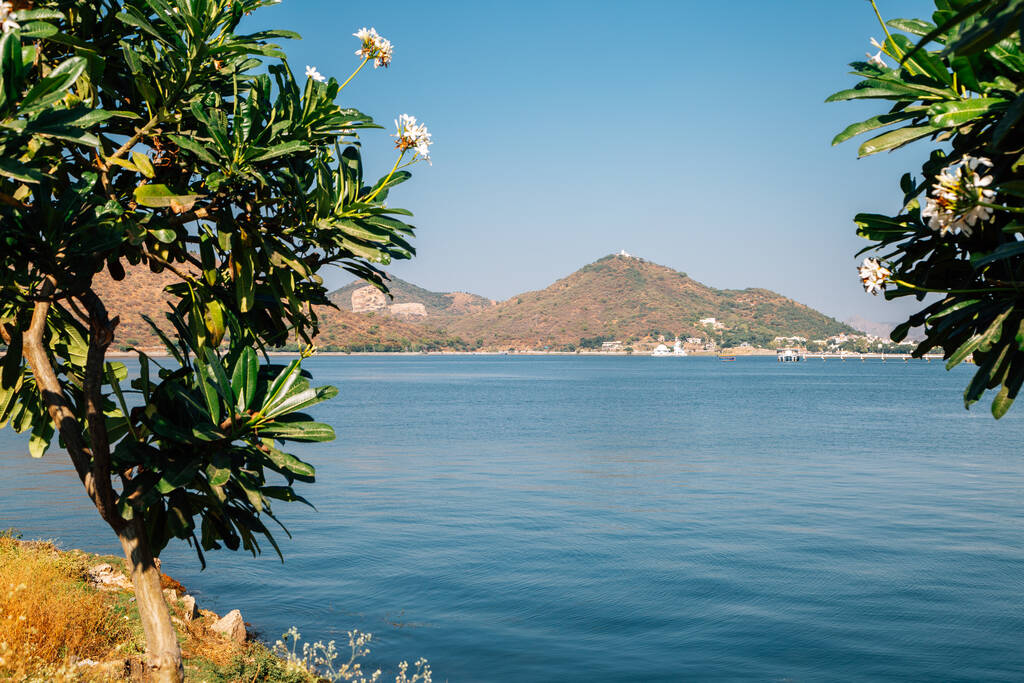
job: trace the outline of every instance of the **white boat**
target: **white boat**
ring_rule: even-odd
[[[671,349],[664,344],[660,344],[652,351],[651,356],[658,357],[672,356],[677,357],[687,356],[687,352],[683,349],[681,341],[676,337],[673,347]]]

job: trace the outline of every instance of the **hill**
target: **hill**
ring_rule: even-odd
[[[321,333],[315,341],[323,351],[383,351],[464,349],[465,345],[459,339],[450,339],[446,333],[432,325],[410,323],[388,315],[370,313],[362,314],[321,306],[317,311],[321,318]],[[162,348],[160,340],[142,318],[143,314],[148,315],[163,328],[169,331],[164,315],[169,309],[170,298],[162,291],[164,287],[177,281],[177,277],[166,271],[156,275],[145,268],[132,268],[127,270],[125,280],[113,281],[105,271],[96,276],[95,290],[106,303],[111,317],[120,317],[117,335],[116,348],[135,346],[152,349]]]
[[[710,288],[673,269],[631,256],[618,255],[601,258],[542,290],[525,293],[499,303],[471,294],[433,292],[393,277],[394,303],[424,311],[426,315],[396,315],[384,298],[377,301],[381,308],[368,312],[352,312],[352,293],[362,288],[356,282],[330,294],[341,310],[325,307],[320,309],[322,331],[316,342],[323,350],[370,351],[496,349],[569,349],[598,345],[605,340],[620,340],[628,343],[650,341],[660,336],[699,337],[727,347],[746,342],[764,346],[777,336],[800,336],[815,340],[854,329],[802,304],[765,289],[721,290]],[[160,343],[140,318],[143,312],[162,322],[166,298],[161,289],[175,280],[171,274],[153,274],[145,269],[131,269],[123,282],[114,282],[104,275],[97,276],[97,292],[108,301],[111,314],[121,316],[117,344],[156,347]]]
[[[448,331],[467,340],[481,339],[485,346],[506,344],[533,348],[573,346],[582,340],[602,338],[628,341],[660,336],[700,337],[717,341],[721,345],[731,345],[746,341],[765,345],[777,336],[799,336],[816,339],[844,332],[854,332],[851,327],[802,304],[765,289],[717,290],[706,286],[673,269],[625,254],[601,258],[542,290],[524,293],[483,311],[451,321]],[[702,319],[714,318],[716,323],[701,324]]]
[[[387,304],[423,304],[427,318],[445,318],[462,315],[489,308],[496,302],[481,296],[464,292],[436,292],[428,290],[390,275],[389,288],[392,298]],[[367,287],[366,283],[359,279],[330,293],[329,299],[342,310],[353,311],[352,293]]]

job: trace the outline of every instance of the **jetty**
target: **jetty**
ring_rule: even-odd
[[[862,361],[871,360],[880,360],[884,362],[890,360],[902,360],[908,362],[911,360],[919,360],[930,362],[933,360],[943,360],[942,354],[926,354],[919,358],[917,358],[908,353],[821,353],[805,352],[802,357],[806,360],[814,359],[827,360],[838,360],[842,361],[853,360],[858,360]]]

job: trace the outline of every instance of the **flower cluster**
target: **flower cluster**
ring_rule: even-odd
[[[373,59],[375,68],[383,66],[388,67],[392,61],[393,47],[390,41],[379,35],[374,28],[368,29],[364,27],[355,33],[353,35],[362,41],[362,47],[354,53],[364,59]]]
[[[865,53],[868,58],[869,63],[882,69],[886,69],[889,67],[882,58],[882,54],[884,53],[884,46],[879,43],[873,36],[870,40],[872,46],[878,49],[878,51],[875,55],[871,55],[871,53]]]
[[[382,673],[380,668],[368,675],[364,672],[359,661],[371,653],[369,645],[373,635],[356,630],[348,632],[350,655],[348,661],[337,661],[340,655],[333,640],[326,644],[319,641],[315,643],[303,643],[300,654],[298,646],[302,636],[296,628],[292,626],[273,646],[272,652],[286,661],[286,672],[312,675],[318,680],[326,680],[349,683],[379,683]],[[409,664],[404,660],[399,665],[399,671],[395,678],[396,683],[432,683],[432,671],[426,658],[420,658],[414,664],[416,671],[409,677]]]
[[[16,22],[17,16],[12,3],[7,1],[4,1],[0,3],[0,27],[3,33],[7,33],[13,30],[19,29],[20,25]]]
[[[883,291],[885,283],[891,275],[891,271],[883,266],[877,259],[871,258],[866,258],[858,269],[859,275],[866,292],[876,295]]]
[[[324,82],[326,79],[315,67],[307,65],[305,69],[305,75],[309,78],[315,81],[320,82]]]
[[[964,155],[961,160],[947,167],[938,175],[921,213],[922,218],[926,219],[930,228],[936,231],[941,235],[958,230],[967,236],[971,235],[973,228],[979,220],[983,222],[990,220],[993,212],[990,207],[981,205],[992,201],[996,193],[987,187],[994,181],[991,175],[981,176],[978,172],[979,167],[984,166],[991,170],[993,163],[988,159]]]
[[[413,149],[418,156],[429,161],[429,147],[432,143],[431,136],[424,124],[417,124],[416,118],[403,113],[395,122],[398,132],[391,137],[396,137],[396,147],[403,151]]]

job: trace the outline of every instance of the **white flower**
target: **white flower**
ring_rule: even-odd
[[[413,149],[416,155],[429,161],[429,147],[432,143],[431,136],[424,124],[418,124],[416,118],[403,113],[395,122],[398,132],[392,136],[396,138],[396,146],[403,151]]]
[[[884,69],[888,67],[884,60],[882,59],[881,55],[883,54],[881,50],[877,54],[873,55],[869,53],[865,53],[868,58],[868,62],[873,65]]]
[[[307,65],[305,69],[305,75],[315,81],[320,82],[324,82],[326,79],[315,67]]]
[[[996,193],[988,187],[993,183],[992,175],[980,176],[977,170],[983,166],[993,168],[992,162],[986,158],[965,156],[957,162],[943,169],[936,178],[921,214],[928,222],[929,227],[944,237],[947,233],[958,231],[969,237],[978,221],[985,222],[992,218],[993,209],[979,204],[992,202]]]
[[[14,10],[12,2],[0,2],[0,27],[3,33],[7,33],[13,30],[19,29],[20,25],[16,22],[17,14]]]
[[[859,275],[866,292],[876,295],[884,290],[885,283],[891,275],[891,271],[880,264],[879,260],[872,258],[865,258],[861,266],[858,267]]]
[[[870,44],[874,47],[881,51],[885,51],[884,45],[879,43],[874,37],[870,37]]]
[[[362,42],[361,48],[354,53],[364,59],[374,59],[374,67],[388,67],[392,61],[393,47],[391,42],[378,34],[374,28],[364,28],[352,34]]]

